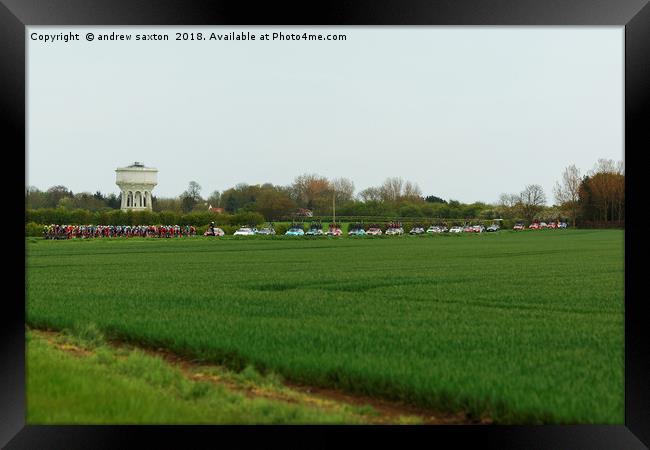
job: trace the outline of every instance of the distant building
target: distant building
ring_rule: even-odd
[[[129,166],[116,169],[116,184],[120,187],[121,193],[121,210],[152,210],[152,190],[157,184],[157,169],[148,167],[138,161]]]

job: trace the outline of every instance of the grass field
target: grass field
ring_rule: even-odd
[[[623,423],[624,275],[623,232],[618,230],[552,230],[535,232],[378,238],[241,238],[131,239],[64,241],[27,240],[27,321],[30,326],[60,329],[95,323],[107,336],[168,348],[176,353],[241,369],[250,363],[263,372],[272,371],[296,381],[400,400],[420,406],[490,417],[500,423]]]

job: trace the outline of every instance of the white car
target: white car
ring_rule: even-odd
[[[411,235],[415,235],[424,234],[425,232],[424,228],[420,227],[415,227],[411,229],[410,233]]]
[[[224,236],[225,234],[224,230],[223,230],[220,228],[215,227],[211,230],[209,227],[204,234],[204,236]]]
[[[240,227],[234,234],[234,236],[251,236],[256,234],[256,230],[255,228],[245,227]]]
[[[465,230],[462,229],[464,228],[459,226],[455,226],[449,229],[450,234],[451,233],[461,233]]]
[[[399,227],[400,228],[388,228],[385,233],[387,235],[403,235],[404,231],[403,228]]]
[[[382,231],[380,228],[374,227],[370,227],[366,232],[367,235],[371,235],[375,236],[382,235]]]
[[[435,233],[439,233],[443,232],[442,228],[438,226],[430,226],[427,230],[426,232],[429,234]]]

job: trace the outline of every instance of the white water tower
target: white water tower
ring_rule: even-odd
[[[116,169],[116,183],[121,190],[121,210],[134,210],[139,211],[152,209],[152,196],[151,192],[157,184],[157,169],[148,167],[138,161],[129,166]]]

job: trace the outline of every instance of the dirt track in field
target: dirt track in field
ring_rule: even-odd
[[[216,375],[214,369],[225,374],[232,372],[219,366],[200,363],[180,356],[166,349],[137,346],[119,341],[109,341],[110,346],[117,349],[138,349],[152,356],[160,357],[172,366],[178,368],[187,379],[215,383],[235,392],[241,393],[250,398],[265,398],[270,400],[298,404],[323,409],[339,409],[346,406],[361,408],[370,406],[375,412],[371,414],[363,414],[362,420],[370,424],[422,423],[428,425],[473,424],[492,424],[489,418],[471,418],[465,412],[453,413],[435,411],[417,407],[401,402],[345,392],[337,389],[312,386],[297,383],[284,379],[282,389],[265,387],[249,383],[237,383],[227,376]],[[50,345],[75,356],[84,357],[92,354],[92,350],[61,342],[57,339],[60,333],[52,330],[41,330],[31,329],[32,332],[46,339]]]

